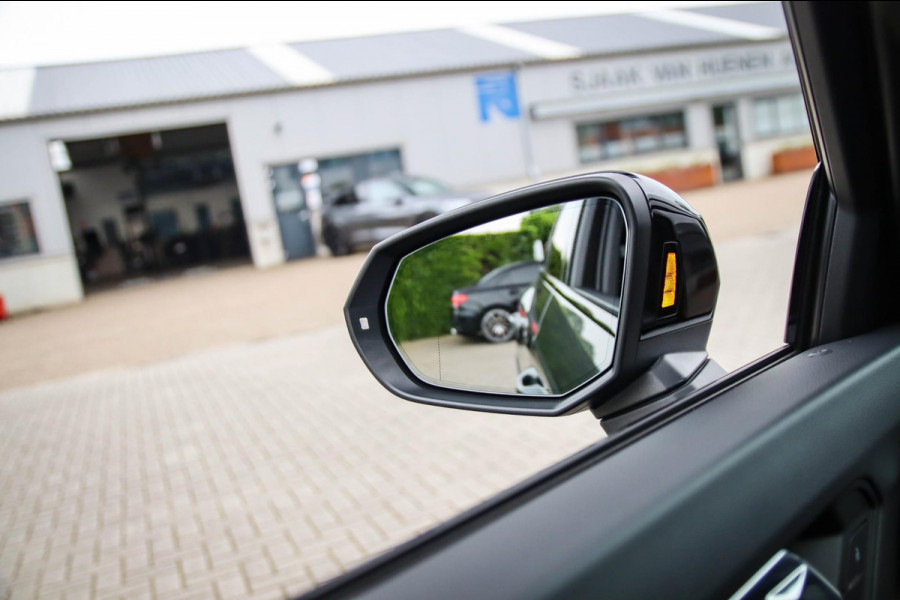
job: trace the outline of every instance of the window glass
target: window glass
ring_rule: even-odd
[[[614,159],[625,156],[688,147],[683,111],[663,114],[638,116],[614,121],[581,124],[576,127],[580,162],[585,163]]]
[[[38,245],[30,209],[28,202],[20,202],[10,204],[0,205],[0,258],[7,258],[38,253]]]
[[[802,96],[798,94],[785,95],[755,99],[753,103],[754,131],[758,137],[765,137],[802,132],[808,129],[808,122]]]
[[[753,107],[755,131],[758,136],[767,136],[772,135],[776,128],[776,119],[774,113],[775,105],[768,99],[755,101]]]
[[[603,436],[590,411],[557,419],[528,419],[416,406],[389,397],[348,344],[342,307],[372,244],[439,210],[538,181],[608,169],[640,172],[673,189],[703,216],[715,248],[721,284],[708,346],[709,356],[729,372],[782,345],[801,215],[815,159],[780,5],[755,2],[708,13],[773,27],[765,45],[655,21],[618,50],[601,38],[620,23],[649,24],[619,15],[546,20],[519,27],[594,50],[581,62],[536,59],[506,70],[490,48],[469,48],[471,61],[446,70],[443,31],[357,38],[353,30],[323,46],[297,39],[299,51],[327,55],[339,81],[288,88],[258,57],[231,51],[53,67],[55,75],[30,88],[35,118],[53,119],[59,161],[49,170],[46,128],[0,122],[0,146],[7,153],[0,169],[0,292],[13,320],[0,322],[0,429],[0,480],[0,598],[70,596],[94,580],[97,596],[130,596],[171,584],[181,596],[296,595],[438,524]],[[587,201],[558,218],[563,209],[535,210],[478,230],[483,240],[438,256],[416,284],[434,292],[415,327],[451,320],[455,303],[472,308],[480,298],[466,290],[481,280],[513,280],[522,261],[539,260],[558,291],[614,314],[620,303],[626,234],[622,216]],[[517,342],[495,343],[447,330],[439,339],[445,368],[453,350],[493,353],[500,365],[482,359],[475,367],[486,376],[517,371]],[[490,285],[492,295],[503,298],[517,339],[529,339],[546,316],[540,291]],[[142,99],[122,92],[122,72],[157,70],[145,101],[165,106],[148,121]],[[178,85],[197,70],[235,75],[217,87]],[[386,57],[414,44],[415,69],[385,69]],[[376,178],[375,191],[385,205],[362,204],[354,188]],[[75,62],[81,26],[73,20],[66,52]],[[81,288],[87,300],[58,310],[42,305],[75,298]],[[451,266],[465,268],[467,277],[450,290]],[[36,20],[9,29],[47,34]],[[251,6],[247,15],[285,20],[284,9],[261,15]],[[182,21],[175,6],[159,27]],[[444,200],[440,183],[444,177],[455,191]],[[514,266],[503,275],[486,275],[502,263]],[[459,3],[456,11],[482,11],[484,6]],[[84,101],[102,112],[84,119]],[[197,570],[197,548],[205,550],[206,566]],[[21,45],[12,62],[29,65]],[[404,12],[435,9],[420,2]],[[367,324],[382,332],[377,314]]]
[[[276,208],[280,212],[290,212],[302,209],[305,205],[304,191],[301,184],[301,176],[296,164],[289,164],[273,167],[270,172],[272,193]]]

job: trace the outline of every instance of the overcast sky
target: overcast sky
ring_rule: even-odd
[[[65,63],[174,53],[232,47],[478,24],[619,12],[627,12],[709,4],[725,4],[729,2],[564,2],[290,2],[186,2],[173,3],[159,2],[0,2],[0,67]]]

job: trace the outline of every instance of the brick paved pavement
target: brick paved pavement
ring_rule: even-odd
[[[306,589],[450,516],[603,436],[599,427],[587,416],[548,420],[438,410],[401,401],[382,391],[359,361],[342,328],[334,327],[316,332],[242,347],[227,348],[129,370],[88,375],[0,394],[0,490],[0,572],[17,598],[254,597],[274,598]]]
[[[554,420],[448,411],[406,403],[383,392],[362,366],[340,325],[301,326],[292,320],[295,334],[253,342],[216,336],[215,324],[198,311],[178,322],[201,320],[195,354],[140,365],[141,360],[100,362],[100,366],[118,368],[0,391],[0,598],[276,598],[300,592],[421,531],[602,437],[602,432],[587,414]],[[780,344],[796,230],[775,219],[759,226],[770,233],[716,242],[723,284],[710,351],[731,369]],[[14,336],[0,329],[0,358],[9,339],[28,332],[75,331],[85,323],[66,324],[64,316],[88,314],[77,307],[11,321]],[[110,322],[134,309],[126,300],[139,291],[155,298],[166,285],[120,294],[119,304],[98,298]],[[178,295],[221,285],[221,274],[175,287]],[[51,340],[43,339],[36,355],[58,363]],[[758,196],[759,188],[730,186],[732,195]],[[713,196],[692,203],[710,202],[712,213],[730,214]],[[210,340],[231,340],[231,346],[202,350]],[[714,239],[728,222],[709,219]],[[240,282],[256,275],[238,269],[234,275]],[[262,292],[255,290],[257,303],[266,302]],[[797,187],[796,178],[780,180]]]
[[[115,289],[88,296],[84,302],[53,310],[16,316],[0,324],[0,390],[96,370],[141,365],[224,345],[244,343],[337,325],[343,322],[341,306],[366,255],[358,254],[345,257],[296,261],[273,269],[259,270],[249,265],[222,269],[191,277],[172,278],[144,286]]]

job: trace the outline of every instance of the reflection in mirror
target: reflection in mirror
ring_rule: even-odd
[[[386,313],[391,338],[408,367],[422,380],[442,387],[522,395],[562,395],[609,369],[613,358],[625,265],[626,232],[625,219],[618,202],[604,198],[593,198],[568,202],[494,221],[440,240],[409,254],[401,261],[389,290]]]

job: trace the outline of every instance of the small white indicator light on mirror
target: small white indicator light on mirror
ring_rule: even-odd
[[[369,323],[367,317],[363,317],[359,319],[360,328],[365,331],[370,329],[369,328]]]

